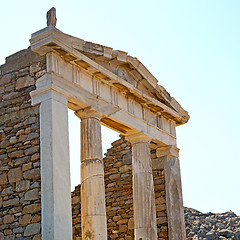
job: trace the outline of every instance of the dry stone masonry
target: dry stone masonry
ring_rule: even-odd
[[[52,8],[47,14],[47,26],[31,35],[29,48],[6,58],[6,63],[0,67],[0,184],[1,192],[0,201],[1,213],[0,237],[6,239],[16,239],[71,240],[73,236],[77,238],[81,236],[83,240],[130,239],[143,240],[169,239],[174,240],[186,240],[180,170],[176,135],[176,127],[187,122],[190,116],[166,90],[140,61],[124,52],[77,38],[64,33],[56,28],[56,9]],[[81,187],[71,194],[68,125],[68,109],[73,110],[81,123],[81,183]],[[115,142],[103,161],[102,156],[102,147],[101,124],[122,134],[121,140]],[[81,231],[77,226],[81,226]]]
[[[40,135],[39,106],[31,107],[31,101],[30,92],[36,89],[35,81],[46,72],[46,63],[45,59],[34,53],[30,49],[26,49],[7,58],[5,64],[1,66],[0,85],[0,193],[0,239],[32,239],[37,240],[41,239],[41,235],[40,231],[41,225],[41,192],[40,169]]]

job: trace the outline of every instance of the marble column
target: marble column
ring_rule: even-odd
[[[90,108],[85,108],[87,109],[80,110],[75,113],[81,120],[81,212],[82,234],[82,240],[107,240],[107,232],[106,211],[105,196],[104,173],[104,166],[102,158],[102,147],[101,130],[101,126],[100,122],[101,116],[98,112]]]
[[[177,240],[181,239],[182,240],[186,239],[184,212],[182,193],[181,179],[180,170],[180,165],[178,157],[179,149],[174,146],[167,146],[165,147],[161,147],[156,149],[156,153],[157,159],[154,163],[154,169],[164,169],[165,179],[166,201],[167,212],[168,226],[169,240]]]
[[[143,134],[136,134],[125,137],[127,140],[131,142],[132,146],[132,158],[133,180],[133,194],[134,216],[134,232],[135,240],[157,240],[157,232],[156,211],[154,189],[151,158],[150,147],[150,138]]]
[[[68,126],[68,96],[61,89],[56,86],[63,80],[52,74],[47,74],[37,80],[37,89],[31,93],[32,101],[32,105],[40,104],[40,152],[41,174],[41,224],[42,240],[57,240],[61,239],[68,240],[72,240],[72,217],[71,194],[70,169],[69,149]]]

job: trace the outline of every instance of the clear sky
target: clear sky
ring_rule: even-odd
[[[45,14],[53,6],[57,8],[58,27],[61,31],[80,38],[125,51],[139,59],[168,91],[189,113],[191,117],[187,124],[177,128],[178,146],[181,150],[180,155],[184,205],[205,212],[221,212],[232,210],[240,216],[240,155],[238,151],[240,147],[240,129],[239,125],[240,113],[239,105],[240,101],[240,0],[150,0],[146,1],[136,0],[124,0],[120,1],[108,0],[68,1],[54,0],[30,1],[26,0],[18,1],[2,1],[0,19],[1,24],[0,47],[0,64],[4,63],[4,58],[9,55],[29,46],[29,40],[32,33],[46,26]],[[70,114],[71,134],[70,142],[72,147],[79,146],[79,121]],[[104,150],[109,145],[110,135],[114,139],[118,135],[104,132]],[[78,182],[78,177],[73,181]]]

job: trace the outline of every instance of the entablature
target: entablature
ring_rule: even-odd
[[[96,79],[100,79],[100,81],[113,87],[124,94],[128,96],[129,99],[133,99],[137,102],[162,116],[170,120],[174,121],[176,125],[180,125],[186,123],[190,117],[187,113],[167,91],[163,87],[158,85],[156,80],[141,62],[122,51],[115,51],[111,48],[96,44],[90,43],[63,33],[54,27],[49,25],[48,27],[32,34],[31,45],[31,49],[39,54],[44,55],[50,52],[54,52],[63,60],[71,64],[75,70],[73,71],[77,79],[78,72],[84,70],[92,75]],[[129,81],[132,79],[136,79],[136,84],[134,85],[133,81]],[[108,63],[109,67],[102,62]],[[131,102],[128,107],[131,109]],[[115,71],[111,69],[111,67],[115,69]]]

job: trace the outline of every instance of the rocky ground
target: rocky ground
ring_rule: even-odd
[[[209,240],[227,239],[240,240],[240,216],[237,216],[234,212],[230,211],[226,212],[227,213],[215,214],[210,212],[208,213],[202,213],[194,209],[190,208],[185,208],[185,215],[186,231],[187,239],[199,240],[202,239],[206,240],[211,239]]]

